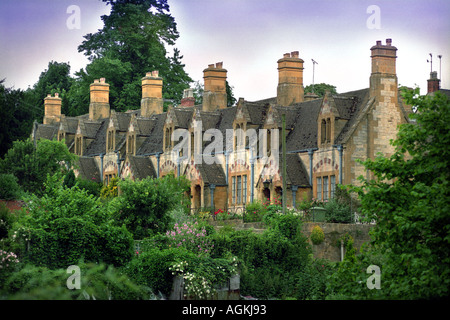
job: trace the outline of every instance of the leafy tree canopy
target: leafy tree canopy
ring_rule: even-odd
[[[149,71],[158,70],[163,79],[163,98],[179,102],[182,97],[183,90],[189,87],[192,80],[184,70],[181,54],[177,48],[173,48],[172,56],[169,55],[166,46],[173,46],[179,35],[174,18],[170,15],[167,0],[158,1],[154,0],[140,1],[116,1],[102,0],[111,6],[111,13],[101,17],[105,26],[95,34],[87,34],[77,51],[85,53],[92,63],[86,67],[86,71],[80,71],[78,75],[79,87],[85,92],[94,78],[105,77],[110,85],[111,106],[120,111],[140,107],[140,94],[141,78]]]
[[[304,92],[305,94],[309,93],[313,93],[319,96],[319,97],[323,97],[324,96],[326,91],[330,91],[331,94],[337,94],[336,87],[332,85],[324,83],[318,83],[320,84],[309,85],[304,88]]]
[[[3,159],[0,159],[0,172],[13,174],[18,179],[19,183],[25,191],[33,192],[39,194],[43,191],[42,187],[48,174],[52,174],[60,170],[65,171],[76,163],[77,156],[69,152],[67,147],[64,142],[52,141],[44,139],[36,141],[36,149],[31,138],[23,141],[18,140],[13,143],[13,147],[6,153]]]

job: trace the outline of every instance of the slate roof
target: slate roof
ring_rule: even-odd
[[[298,154],[286,154],[286,165],[287,181],[286,179],[287,184],[295,185],[305,187],[310,187],[309,178],[308,174]],[[280,153],[280,161],[282,160],[282,156]]]
[[[100,125],[98,129],[95,134],[94,140],[87,146],[83,153],[86,156],[93,156],[101,154],[106,152],[106,138],[107,128],[109,121],[108,119],[103,119],[100,121]]]
[[[205,164],[197,164],[196,167],[200,172],[202,178],[205,184],[213,184],[217,186],[226,185],[227,185],[225,172],[224,171],[221,165],[217,164],[213,164],[209,165]]]
[[[91,181],[99,182],[101,181],[99,168],[97,166],[94,158],[92,157],[86,157],[82,156],[84,157],[79,157],[78,162],[79,167],[78,172],[79,170],[79,176],[80,176],[85,179]]]
[[[294,120],[290,121],[292,129],[288,134],[286,138],[286,152],[304,150],[310,148],[317,148],[317,120],[320,109],[322,103],[322,99],[316,99],[298,104],[293,106],[297,109],[297,112]],[[285,123],[288,123],[287,119]]]
[[[53,140],[57,135],[59,127],[59,124],[38,124],[35,134],[36,138],[36,140],[43,139]]]
[[[157,152],[163,152],[164,124],[167,116],[167,112],[162,114],[154,115],[153,118],[155,122],[153,127],[149,135],[136,152],[136,155],[146,155],[153,154]]]
[[[154,167],[152,162],[149,157],[141,156],[129,156],[128,159],[132,171],[135,178],[139,179],[143,179],[148,177],[152,177],[156,178],[157,175]]]

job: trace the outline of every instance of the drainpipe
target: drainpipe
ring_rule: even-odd
[[[310,174],[309,181],[312,188],[313,182],[313,159],[314,149],[308,149],[308,153],[310,162]]]
[[[162,153],[158,153],[156,154],[157,162],[157,178],[159,178],[160,174],[160,154]]]
[[[291,187],[292,191],[293,203],[293,207],[295,210],[296,204],[296,193],[298,189],[298,186],[296,185],[292,185]]]
[[[214,192],[215,186],[214,184],[210,184],[209,189],[210,187],[211,201],[211,207],[214,213]]]
[[[251,190],[250,188],[251,196],[251,203],[255,202],[254,201],[254,162],[255,160],[253,156],[253,150],[251,147],[251,156],[250,160],[251,166]]]
[[[343,185],[342,184],[343,177],[343,170],[342,166],[343,158],[343,146],[341,145],[340,144],[337,148],[339,152],[339,184]]]
[[[104,175],[103,171],[104,161],[104,155],[106,154],[102,153],[100,154],[101,164],[101,169],[100,167],[101,175],[101,181],[103,184],[104,180]]]
[[[117,177],[120,178],[120,167],[121,163],[120,156],[120,151],[116,151],[117,155],[117,164],[118,170]]]

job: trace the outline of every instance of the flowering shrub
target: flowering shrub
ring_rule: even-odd
[[[212,259],[208,257],[205,257],[200,260],[189,264],[188,261],[183,261],[173,264],[169,269],[173,275],[181,276],[184,280],[185,298],[202,299],[211,299],[216,292],[215,286],[223,284],[233,275],[237,274],[238,270],[238,259],[235,257],[230,257],[227,259]]]
[[[12,252],[10,252],[4,251],[0,249],[0,269],[4,269],[13,268],[15,265],[19,263],[19,261],[16,254]]]
[[[175,248],[183,247],[189,250],[199,254],[209,254],[214,246],[207,238],[207,233],[205,228],[200,226],[197,222],[185,222],[187,223],[180,224],[176,223],[172,231],[167,231],[166,234],[169,240],[169,247],[177,247]]]
[[[242,213],[238,212],[223,211],[222,209],[219,209],[215,211],[214,214],[216,220],[224,220],[237,219],[241,219],[242,217]]]

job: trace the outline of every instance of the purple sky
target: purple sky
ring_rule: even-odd
[[[194,80],[202,82],[202,71],[209,64],[222,61],[228,72],[228,81],[233,86],[236,98],[243,97],[248,100],[257,100],[275,96],[277,83],[277,61],[285,52],[298,51],[304,60],[304,86],[312,83],[312,58],[319,63],[315,68],[315,83],[325,82],[336,86],[339,93],[368,87],[370,72],[370,48],[378,40],[390,38],[398,49],[397,74],[401,85],[420,86],[424,94],[430,71],[429,53],[433,53],[433,70],[439,72],[438,54],[442,54],[442,88],[450,88],[450,0],[419,1],[407,0],[380,1],[350,0],[276,0],[169,0],[170,10],[176,21],[180,36],[176,44],[184,58],[186,70]],[[85,34],[96,31],[103,26],[100,16],[109,12],[109,7],[99,0],[0,0],[0,79],[6,78],[6,86],[25,89],[33,85],[51,60],[70,63],[72,72],[85,67],[87,60],[77,49]],[[66,11],[71,4],[80,7],[80,29],[69,29],[66,23],[72,14]],[[379,29],[368,28],[367,23],[373,13],[366,10],[374,4],[380,10]],[[143,75],[152,70],[142,70]]]

